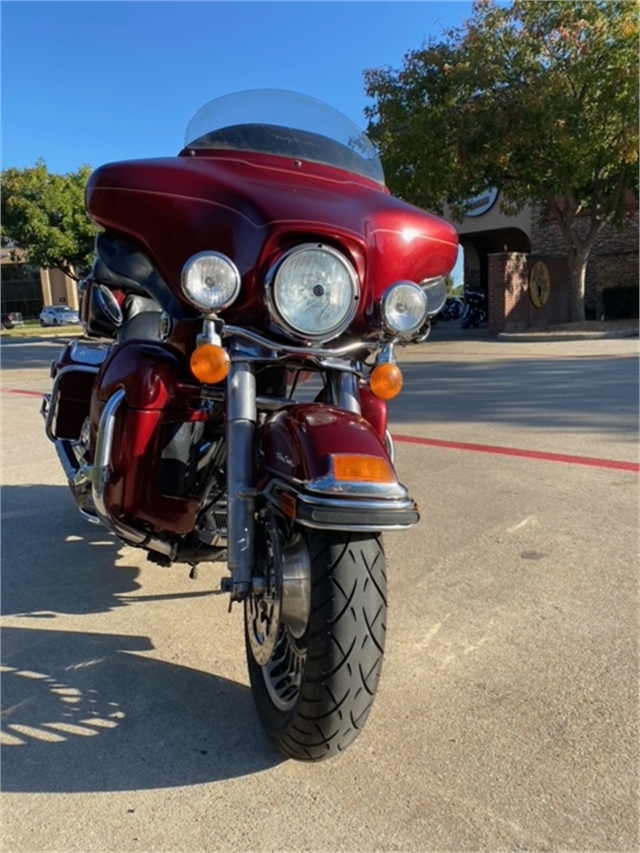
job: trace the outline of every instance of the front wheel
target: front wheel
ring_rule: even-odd
[[[265,540],[269,579],[269,592],[251,596],[245,605],[245,629],[250,682],[259,717],[268,736],[286,756],[303,761],[319,761],[343,751],[360,733],[371,709],[381,671],[386,627],[386,581],[384,552],[379,534],[310,530],[291,525],[288,530],[272,521]]]

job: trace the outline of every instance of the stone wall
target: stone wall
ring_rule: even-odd
[[[549,326],[568,322],[570,318],[570,298],[569,275],[566,257],[552,257],[521,253],[496,253],[488,256],[488,300],[489,332],[496,335],[502,331],[522,331],[526,329],[541,329]],[[536,308],[529,294],[529,277],[531,268],[536,261],[543,261],[546,265],[550,276],[551,286],[548,300],[542,308]]]
[[[588,314],[592,314],[592,320],[602,315],[602,290],[606,287],[616,285],[638,285],[639,241],[639,217],[637,209],[628,209],[625,226],[622,230],[607,226],[602,230],[593,247],[587,268],[585,300]],[[544,221],[537,210],[532,217],[532,248],[535,253],[545,257],[566,257],[566,246],[560,230],[556,223]],[[578,231],[586,232],[590,222],[585,218],[579,225]]]

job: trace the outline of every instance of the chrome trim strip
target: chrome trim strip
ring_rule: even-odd
[[[414,526],[419,520],[419,513],[415,503],[412,499],[400,500],[345,500],[313,497],[298,493],[296,519],[301,525],[318,529],[366,531],[377,531],[405,529]],[[322,519],[314,517],[315,510],[320,515],[329,516]],[[366,520],[355,520],[365,515]],[[335,521],[330,517],[335,514]],[[371,516],[376,516],[375,521]]]
[[[276,342],[254,331],[239,327],[226,325],[222,333],[223,338],[234,337],[239,338],[261,346],[272,352],[279,352],[290,355],[313,356],[322,358],[331,357],[339,358],[364,349],[377,350],[381,344],[377,341],[365,341],[361,340],[336,348],[298,347]]]
[[[405,498],[382,498],[362,497],[344,498],[310,495],[301,491],[293,485],[279,480],[272,480],[262,494],[270,503],[280,508],[280,495],[287,495],[296,499],[296,506],[300,506],[304,510],[324,510],[337,512],[339,520],[334,523],[327,521],[319,522],[304,516],[304,512],[296,514],[296,521],[304,526],[320,529],[367,531],[374,531],[407,529],[419,521],[419,512],[417,506],[404,489]],[[385,520],[379,519],[375,522],[355,522],[349,519],[350,512],[366,514],[381,513]],[[415,520],[400,523],[393,517],[399,514],[415,514]]]
[[[339,508],[353,507],[356,502],[360,507],[374,509],[392,506],[402,509],[414,504],[406,488],[397,481],[393,484],[371,483],[341,483],[341,485],[350,487],[339,490],[331,491],[331,484],[336,482],[331,475],[317,480],[304,483],[299,481],[295,483],[281,478],[281,473],[272,471],[274,477],[261,493],[270,500],[274,492],[282,492],[295,495],[300,500],[319,505],[324,503]]]
[[[361,532],[382,532],[398,530],[406,530],[416,525],[417,521],[406,524],[357,524],[345,522],[341,524],[319,523],[315,523],[309,520],[297,518],[297,522],[302,526],[314,529]]]
[[[387,500],[408,500],[408,493],[405,487],[397,481],[390,483],[362,482],[353,482],[336,480],[332,473],[304,484],[304,493],[309,492],[316,496],[326,496],[331,499],[347,496],[347,498],[357,498]]]
[[[81,339],[72,342],[69,354],[71,359],[75,362],[81,364],[94,366],[102,364],[106,358],[110,349],[110,345],[99,343],[90,342]]]
[[[299,501],[310,506],[315,506],[319,508],[330,508],[338,510],[343,510],[357,508],[364,511],[387,510],[391,511],[398,510],[402,511],[413,508],[415,504],[413,500],[407,496],[405,499],[359,499],[355,498],[351,499],[344,499],[329,497],[322,497],[307,495],[296,490],[295,495]]]

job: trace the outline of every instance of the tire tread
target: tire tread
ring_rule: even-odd
[[[386,578],[382,543],[379,535],[313,531],[306,533],[312,567],[312,599],[308,643],[308,656],[298,703],[285,723],[263,691],[256,689],[256,668],[250,674],[258,711],[268,734],[285,755],[299,760],[312,761],[322,760],[343,751],[360,732],[371,710],[382,667],[386,627]]]

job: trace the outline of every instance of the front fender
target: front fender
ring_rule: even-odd
[[[395,529],[413,526],[419,519],[419,514],[405,487],[399,482],[385,445],[370,423],[360,415],[325,404],[295,404],[277,412],[267,419],[259,434],[259,463],[263,474],[257,490],[289,516],[308,526],[338,529],[371,530]],[[346,473],[338,463],[346,458],[356,466],[347,466]],[[369,477],[368,471],[376,472]]]

